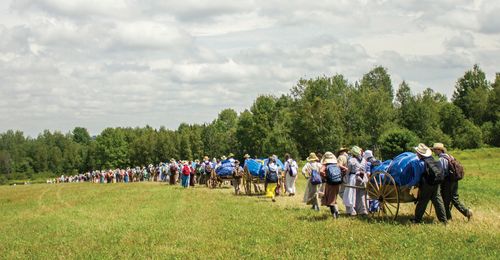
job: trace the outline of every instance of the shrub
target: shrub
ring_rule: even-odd
[[[464,149],[479,148],[483,144],[482,137],[482,132],[480,128],[470,121],[471,120],[466,119],[461,127],[457,131],[454,137],[453,146],[457,148]]]
[[[405,151],[409,151],[418,144],[419,140],[416,134],[409,130],[404,128],[394,128],[384,131],[379,139],[380,150],[383,157],[388,158],[392,158]]]

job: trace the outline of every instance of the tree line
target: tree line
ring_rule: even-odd
[[[35,138],[27,137],[20,131],[10,130],[0,134],[0,181],[12,178],[30,178],[37,174],[73,174],[94,169],[108,169],[117,167],[140,166],[176,158],[189,159],[201,158],[205,155],[216,157],[233,153],[240,157],[247,153],[259,157],[289,153],[298,158],[304,158],[312,151],[335,150],[342,146],[356,145],[373,150],[382,158],[390,158],[399,153],[410,149],[419,142],[430,144],[439,141],[450,147],[461,149],[474,148],[485,146],[500,146],[500,73],[496,75],[494,82],[488,82],[484,73],[477,64],[457,80],[451,101],[447,100],[446,96],[429,88],[420,93],[413,93],[408,83],[404,81],[394,90],[387,70],[380,66],[373,68],[358,81],[351,83],[341,74],[310,79],[300,79],[288,94],[279,96],[267,95],[258,96],[250,108],[238,113],[232,109],[223,109],[212,122],[203,124],[180,124],[176,131],[164,128],[156,129],[149,126],[132,128],[107,128],[93,138],[84,127],[77,127],[69,133],[44,131]]]

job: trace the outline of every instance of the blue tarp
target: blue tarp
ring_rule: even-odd
[[[395,180],[396,183],[400,186],[414,186],[418,184],[425,169],[424,162],[418,158],[416,154],[411,152],[405,152],[395,157],[390,164],[387,170]]]
[[[371,169],[370,168],[372,174],[376,172],[387,172],[388,169],[392,161],[393,160],[387,160],[377,166],[372,166]]]
[[[248,159],[244,162],[247,167],[247,168],[251,175],[262,178],[264,178],[265,174],[265,168],[264,166],[268,164],[268,159]],[[284,166],[283,162],[279,159],[278,160],[277,158],[276,163],[281,170],[284,170]]]
[[[216,170],[216,174],[220,176],[227,176],[233,174],[234,164],[232,161],[228,160],[225,160],[221,162],[221,166],[219,166]]]
[[[248,159],[245,161],[245,165],[250,173],[250,174],[254,176],[263,178],[264,176],[265,175],[261,174],[261,170],[263,167],[262,160]]]

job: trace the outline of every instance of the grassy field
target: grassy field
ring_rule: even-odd
[[[426,219],[426,224],[414,225],[409,223],[414,208],[414,204],[405,204],[397,222],[384,222],[372,219],[353,218],[342,215],[340,219],[333,220],[325,207],[319,212],[314,212],[301,202],[305,181],[301,178],[298,184],[299,194],[295,197],[279,197],[276,203],[259,196],[234,196],[230,188],[210,190],[202,186],[187,190],[158,183],[100,184],[79,183],[52,185],[41,184],[22,186],[0,186],[0,258],[275,258],[420,258],[472,259],[483,258],[498,259],[500,255],[500,149],[481,149],[453,153],[466,167],[466,177],[460,184],[460,193],[462,201],[474,210],[474,218],[469,222],[454,209],[454,221],[446,226],[433,223],[433,218]]]

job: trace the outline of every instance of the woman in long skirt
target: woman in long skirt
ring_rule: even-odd
[[[318,211],[320,210],[319,205],[319,201],[318,192],[320,184],[314,184],[310,181],[312,180],[311,176],[313,171],[319,172],[321,168],[321,164],[318,162],[319,160],[315,153],[311,153],[307,159],[308,162],[306,164],[302,169],[302,173],[307,180],[307,185],[306,190],[304,196],[304,202],[308,205],[312,205],[312,209]]]
[[[294,196],[296,192],[295,182],[296,182],[297,175],[298,171],[298,167],[296,162],[288,153],[286,154],[285,155],[285,166],[284,164],[285,170],[285,181],[286,191],[289,195],[290,196]]]
[[[326,180],[324,188],[324,195],[321,202],[323,206],[329,207],[333,217],[338,218],[337,196],[338,196],[340,188],[340,184],[342,183],[342,176],[340,168],[337,165],[337,160],[334,154],[330,152],[326,152],[322,160],[322,164],[326,167],[324,167],[325,171],[324,175]]]

